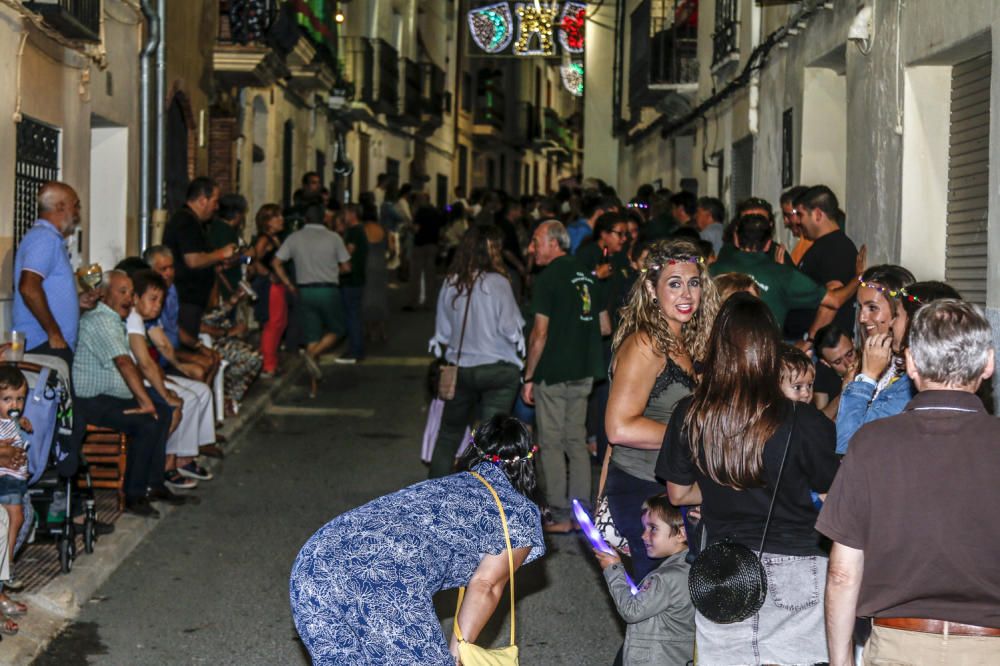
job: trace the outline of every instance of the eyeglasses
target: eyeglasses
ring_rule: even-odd
[[[629,236],[629,232],[625,230],[611,230],[610,233],[612,233],[624,238]]]

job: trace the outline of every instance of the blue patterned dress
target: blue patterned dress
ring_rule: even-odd
[[[490,492],[469,473],[460,473],[426,481],[382,497],[337,517],[316,532],[302,548],[292,568],[290,587],[291,604],[296,628],[316,665],[337,664],[454,664],[431,598],[440,590],[467,585],[484,554],[501,554],[506,548],[499,513]],[[494,464],[484,463],[474,468],[496,489],[507,515],[513,548],[531,547],[527,563],[545,554],[538,506],[513,489],[504,472]]]

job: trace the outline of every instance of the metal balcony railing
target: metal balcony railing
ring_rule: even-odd
[[[517,103],[517,110],[515,116],[515,124],[511,131],[512,133],[511,137],[515,144],[521,146],[527,146],[539,138],[539,126],[537,108],[530,102],[522,101]]]
[[[655,86],[673,86],[696,85],[698,77],[697,42],[697,24],[698,0],[663,0],[658,12],[651,17],[651,43],[649,63],[649,83]]]
[[[714,32],[712,36],[713,44],[713,67],[719,64],[738,51],[737,31],[738,25],[737,15],[738,7],[737,0],[716,0]]]
[[[270,29],[274,25],[278,12],[279,0],[259,0],[255,2],[233,2],[229,0],[219,0],[219,26],[217,38],[220,43],[246,45],[263,43]]]
[[[421,112],[426,115],[440,115],[446,111],[445,71],[441,68],[432,63],[421,63]]]
[[[102,6],[101,0],[42,0],[23,2],[26,8],[43,16],[45,22],[68,38],[95,42],[100,41],[100,25]]]
[[[477,92],[475,107],[475,123],[490,125],[499,130],[503,130],[505,123],[505,97],[502,85],[502,76],[498,70],[481,70],[478,75]]]
[[[402,109],[402,116],[405,121],[415,124],[420,120],[422,105],[422,73],[420,65],[412,60],[403,58],[404,90]]]

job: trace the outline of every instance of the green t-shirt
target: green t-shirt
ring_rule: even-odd
[[[617,311],[623,304],[625,293],[631,286],[630,266],[626,252],[624,251],[605,257],[602,248],[595,242],[585,242],[577,251],[576,256],[582,263],[585,271],[592,274],[598,265],[604,263],[610,263],[612,270],[608,278],[600,279],[595,278],[596,282],[595,289],[604,308],[608,310],[614,327],[618,318]]]
[[[241,245],[238,229],[219,219],[213,219],[209,226],[207,235],[209,243],[215,250],[230,244]],[[238,285],[242,277],[241,265],[237,263],[236,265],[222,271],[225,281],[219,281],[220,296],[229,297],[239,289]]]
[[[816,309],[827,293],[825,286],[819,285],[799,270],[788,265],[778,264],[764,252],[747,252],[736,250],[717,260],[710,268],[710,274],[714,276],[732,272],[750,275],[758,285],[761,299],[769,306],[778,324],[779,328],[783,327],[788,310],[795,308]]]
[[[678,226],[677,222],[668,214],[662,214],[650,219],[640,231],[640,238],[645,241],[661,240],[670,238]]]
[[[602,379],[606,378],[601,342],[599,314],[605,307],[595,289],[595,279],[575,256],[565,255],[556,259],[543,269],[536,279],[531,306],[532,315],[541,314],[549,318],[547,340],[533,377],[535,382],[557,383],[588,378]]]
[[[356,287],[365,286],[365,271],[368,249],[368,241],[362,225],[358,225],[347,228],[344,234],[344,245],[353,245],[354,249],[350,256],[351,272],[341,276],[341,286]]]

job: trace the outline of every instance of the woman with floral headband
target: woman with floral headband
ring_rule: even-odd
[[[432,598],[441,589],[467,587],[457,620],[464,639],[473,643],[495,609],[509,575],[505,538],[497,503],[477,474],[492,486],[505,510],[515,568],[545,554],[540,512],[536,503],[535,451],[528,429],[514,417],[496,416],[481,425],[460,462],[460,473],[425,481],[377,499],[334,518],[308,540],[293,565],[290,584],[291,606],[296,627],[315,665],[376,664],[426,664],[452,666],[457,663],[458,640],[446,641]]]
[[[606,430],[612,446],[604,490],[615,527],[629,542],[635,577],[640,579],[659,564],[646,557],[642,540],[641,507],[644,499],[663,490],[663,484],[655,477],[654,468],[674,405],[694,389],[697,375],[696,364],[704,358],[712,325],[719,306],[719,298],[697,244],[683,239],[654,242],[646,254],[639,279],[634,284],[613,341],[612,380],[606,416]]]
[[[836,420],[837,432],[837,454],[845,454],[850,440],[861,426],[873,420],[901,413],[916,391],[906,373],[903,353],[909,318],[904,302],[913,297],[907,289],[916,282],[912,273],[904,267],[886,264],[870,267],[861,275],[856,299],[858,304],[858,324],[861,340],[860,370],[843,390]],[[855,373],[849,369],[848,375]]]

